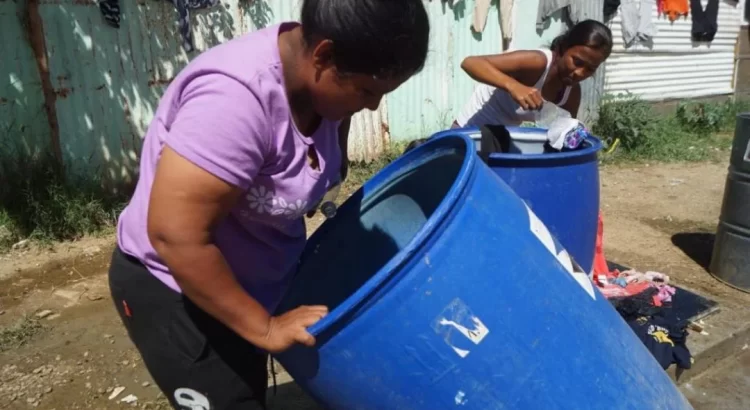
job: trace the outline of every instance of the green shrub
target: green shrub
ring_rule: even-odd
[[[592,131],[603,138],[607,145],[619,140],[619,148],[615,152],[615,157],[630,160],[685,161],[695,161],[718,158],[718,154],[728,149],[731,144],[731,132],[735,126],[735,115],[749,105],[741,102],[699,103],[687,102],[680,104],[674,114],[658,114],[653,105],[630,94],[618,96],[607,96],[602,101],[598,122],[592,127]]]
[[[609,145],[618,138],[623,149],[630,151],[641,145],[646,144],[658,125],[660,118],[655,114],[651,104],[630,94],[622,96],[605,96],[601,102],[598,120],[592,128],[593,133],[599,136]]]
[[[683,129],[699,133],[719,132],[726,125],[736,113],[734,109],[735,105],[730,101],[719,103],[691,102],[682,102],[678,105],[675,115]]]

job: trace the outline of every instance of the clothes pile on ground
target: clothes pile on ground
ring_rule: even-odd
[[[601,292],[610,302],[665,370],[673,364],[682,369],[689,369],[692,365],[693,359],[686,345],[688,321],[680,320],[666,314],[673,306],[673,298],[677,289],[669,284],[670,277],[662,273],[649,271],[641,272],[634,270],[609,270],[602,252],[602,241],[603,225],[600,217],[597,239],[597,249],[593,280]]]

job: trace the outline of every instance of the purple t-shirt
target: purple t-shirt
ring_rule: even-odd
[[[269,311],[275,309],[287,287],[306,240],[304,215],[319,202],[338,177],[341,166],[341,154],[338,142],[338,122],[324,120],[312,136],[305,136],[294,125],[286,95],[278,46],[279,30],[291,28],[293,23],[285,23],[254,32],[211,49],[196,58],[171,83],[162,99],[144,140],[140,165],[140,178],[131,201],[121,215],[118,224],[118,243],[123,252],[138,259],[160,280],[174,290],[180,291],[168,268],[156,253],[147,235],[147,217],[150,194],[156,168],[162,149],[166,145],[196,165],[227,182],[242,189],[244,193],[228,217],[216,227],[214,239],[241,285]],[[318,170],[309,165],[308,154],[310,147],[315,149],[319,162]]]

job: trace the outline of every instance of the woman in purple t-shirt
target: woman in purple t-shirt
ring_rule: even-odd
[[[423,68],[428,50],[429,21],[421,0],[303,0],[300,23],[284,23],[265,28],[208,50],[190,63],[168,87],[143,142],[138,187],[118,223],[117,244],[109,274],[113,299],[123,322],[156,383],[176,408],[227,409],[263,408],[267,385],[266,352],[281,352],[297,343],[313,346],[316,340],[305,330],[328,313],[325,306],[304,306],[278,317],[272,315],[289,284],[306,239],[304,215],[315,210],[325,192],[346,175],[346,141],[351,115],[365,108],[376,110],[382,98]]]

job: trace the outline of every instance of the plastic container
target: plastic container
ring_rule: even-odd
[[[600,199],[600,190],[598,160],[598,151],[602,148],[600,140],[593,137],[582,143],[578,150],[573,151],[538,154],[497,153],[490,155],[487,163],[531,208],[586,272],[590,272],[593,266]],[[473,127],[441,132],[435,135],[462,134],[474,139],[477,151],[481,135],[478,127]],[[546,135],[546,130],[537,128],[525,128],[507,127],[511,135],[522,132]],[[540,148],[544,143],[538,143]],[[528,151],[538,151],[542,148]]]
[[[309,240],[297,274],[279,312],[307,304],[326,304],[332,311],[308,330],[318,339],[315,348],[297,346],[276,357],[300,386],[325,407],[333,410],[545,409],[690,409],[689,404],[629,327],[580,270],[576,269],[567,254],[520,198],[475,155],[473,143],[465,134],[447,132],[402,156],[372,178],[340,207],[336,217],[325,222]]]
[[[537,128],[507,127],[511,138],[510,153],[523,154],[540,154],[544,152],[544,146],[547,141],[546,131]]]
[[[725,187],[722,208],[710,265],[710,271],[713,276],[727,284],[745,292],[750,292],[750,112],[738,115],[731,157]]]
[[[546,101],[545,102],[542,107],[535,115],[535,123],[536,127],[545,129],[549,127],[555,119],[563,117],[570,118],[571,114],[566,110],[550,102]]]

